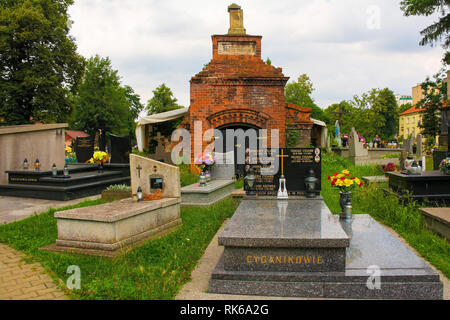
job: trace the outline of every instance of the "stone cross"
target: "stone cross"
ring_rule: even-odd
[[[140,163],[136,168],[138,172],[138,176],[140,179],[140,171],[143,169],[140,165]]]
[[[341,106],[340,104],[339,108],[339,112],[332,112],[332,114],[337,114],[338,116],[339,126],[342,127],[342,117],[344,114],[348,114],[349,112],[344,110],[346,109],[343,107],[345,106]]]

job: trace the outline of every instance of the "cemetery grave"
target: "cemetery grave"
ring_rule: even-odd
[[[33,163],[28,163],[26,167],[24,163],[16,163],[13,168],[5,171],[8,176],[7,183],[0,185],[0,195],[5,196],[23,197],[64,201],[81,198],[93,195],[99,194],[110,185],[130,183],[129,166],[128,160],[131,149],[129,141],[129,138],[117,137],[113,138],[111,147],[112,155],[110,162],[102,165],[101,170],[97,164],[86,163],[92,158],[94,151],[94,140],[90,137],[77,137],[76,142],[76,156],[78,163],[64,166],[54,167],[47,166],[44,168]],[[64,155],[64,147],[58,152]]]
[[[172,229],[181,223],[180,214],[180,183],[179,168],[147,158],[132,154],[130,158],[131,172],[131,185],[133,198],[129,198],[92,207],[80,208],[55,213],[58,227],[58,238],[55,245],[46,246],[45,250],[56,251],[75,251],[90,254],[110,257],[122,254],[133,245],[154,236]],[[141,199],[156,192],[162,192],[162,199],[147,201],[135,201],[136,194],[142,192]]]
[[[286,163],[286,172],[278,177],[278,182],[272,177],[266,178],[257,174],[255,181],[269,181],[268,188],[261,188],[261,183],[247,185],[247,191],[255,191],[256,195],[245,196],[238,208],[219,236],[219,245],[224,246],[224,251],[211,276],[208,291],[212,293],[294,297],[377,299],[442,299],[442,284],[437,273],[430,268],[426,263],[391,234],[382,226],[367,214],[353,215],[352,219],[340,219],[339,215],[333,215],[321,197],[307,198],[305,196],[306,177],[291,172],[303,172],[314,165],[315,161],[297,162]],[[371,266],[377,266],[381,276],[382,287],[375,289],[367,285],[367,273]],[[286,158],[278,155],[291,154],[311,154],[311,150],[307,149],[280,150],[273,156],[280,162],[279,167],[284,169]],[[281,187],[281,183],[294,193],[286,198],[274,191]],[[320,184],[313,188],[320,193]],[[248,169],[248,175],[254,172]]]

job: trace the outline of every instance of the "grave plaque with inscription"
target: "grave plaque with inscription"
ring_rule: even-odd
[[[322,152],[320,148],[280,148],[276,153],[262,159],[258,159],[256,164],[246,164],[246,173],[251,166],[255,170],[256,178],[254,189],[257,195],[264,196],[277,196],[279,185],[280,174],[284,174],[286,181],[286,186],[289,196],[301,196],[305,194],[305,179],[309,170],[312,169],[315,176],[318,180],[316,184],[316,192],[320,195],[321,183],[321,164]],[[276,173],[267,175],[261,173],[273,166],[275,162],[278,163],[278,170]],[[256,159],[257,152],[250,150],[250,157],[248,157],[248,162],[251,163],[252,159]],[[246,192],[248,188],[246,184],[245,188]]]
[[[78,164],[79,163],[84,163],[89,160],[93,156],[94,150],[94,139],[91,137],[77,137],[76,140],[75,151]]]

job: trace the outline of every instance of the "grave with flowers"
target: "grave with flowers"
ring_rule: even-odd
[[[246,194],[236,211],[219,235],[218,242],[225,249],[212,274],[209,283],[209,293],[291,297],[371,299],[442,299],[443,287],[436,272],[392,234],[367,214],[352,214],[351,191],[364,185],[362,181],[347,170],[327,174],[329,184],[341,195],[341,214],[333,215],[320,194],[320,186],[322,149],[316,148],[280,148],[263,155],[257,151],[249,150],[245,168]]]
[[[234,190],[234,165],[228,165],[225,160],[226,160],[227,154],[217,154],[207,153],[198,155],[194,162],[199,172],[199,182],[181,188],[181,206],[209,206],[222,200],[232,194]]]

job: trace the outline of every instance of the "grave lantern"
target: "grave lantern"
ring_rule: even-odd
[[[55,177],[59,174],[58,173],[57,168],[55,162],[52,167],[52,176]]]
[[[23,168],[24,170],[28,170],[29,168],[29,163],[27,159],[28,158],[25,158],[23,164]]]
[[[245,179],[247,182],[248,187],[247,194],[247,195],[251,196],[255,196],[256,194],[253,188],[255,183],[256,177],[254,173],[254,169],[251,167],[250,167],[246,176],[245,175]]]
[[[34,166],[36,171],[39,171],[41,166],[40,161],[39,163],[39,159],[36,159]]]
[[[310,169],[307,174],[305,178],[306,193],[306,197],[308,198],[312,198],[316,197],[316,191],[315,193],[316,185],[318,180],[315,176],[313,169]]]
[[[69,177],[69,170],[67,164],[65,164],[64,169],[64,177]]]
[[[138,202],[142,201],[143,199],[143,193],[141,187],[139,186],[137,190],[137,194]]]

